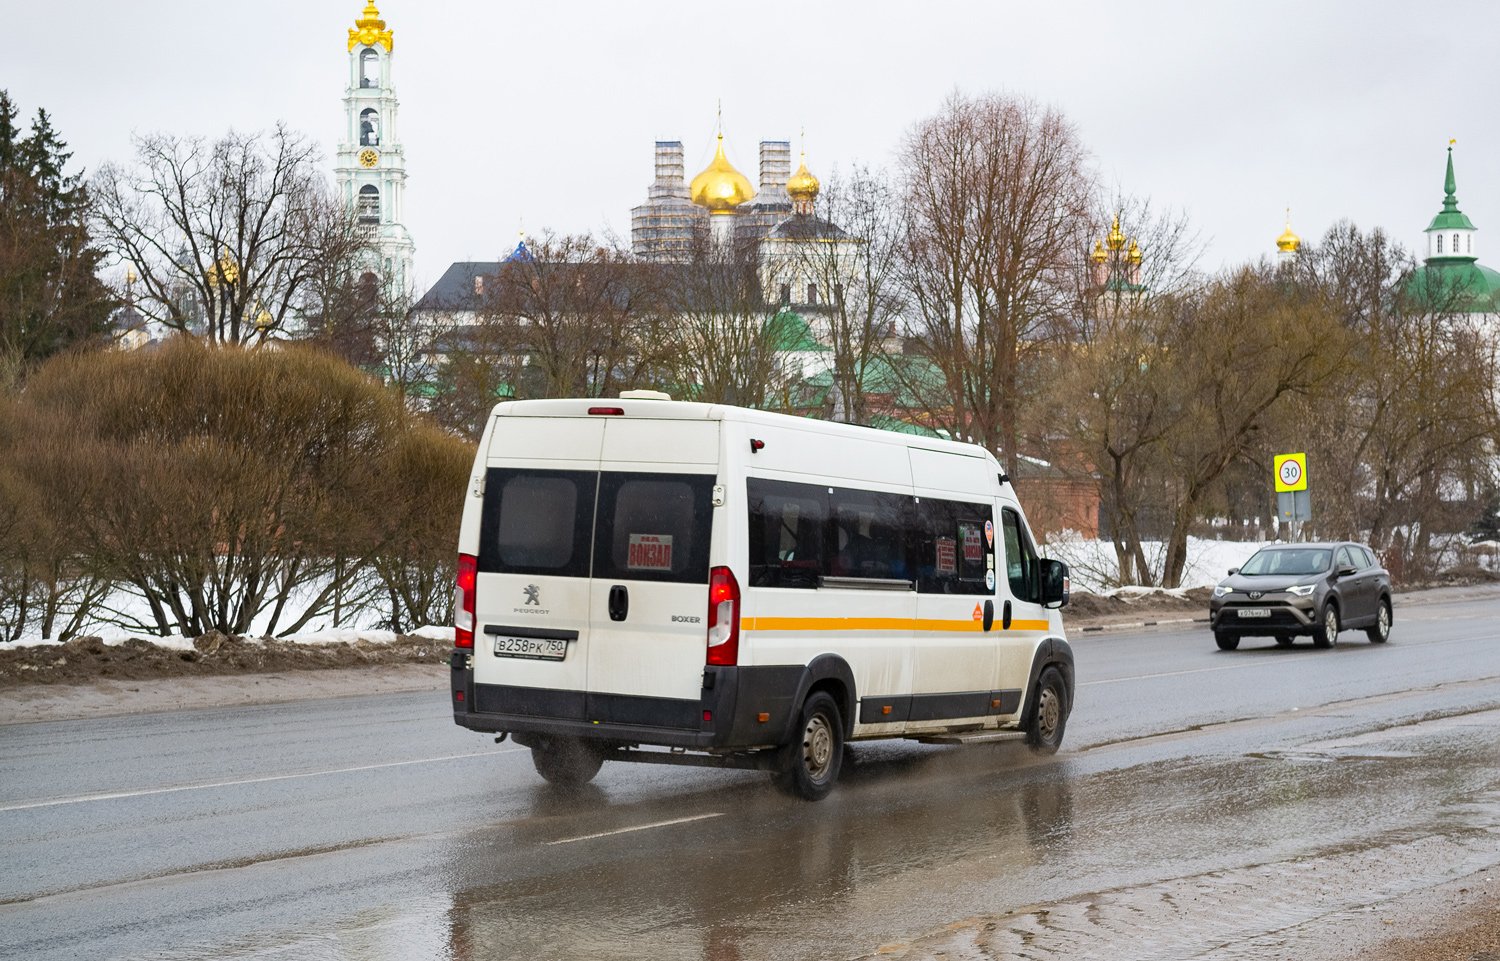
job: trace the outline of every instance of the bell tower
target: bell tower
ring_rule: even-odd
[[[412,293],[414,244],[404,225],[404,156],[397,130],[397,98],[392,83],[393,31],[387,29],[374,2],[370,0],[348,34],[349,77],[344,98],[346,116],[344,133],[338,148],[336,174],[341,199],[356,212],[360,231],[371,241],[373,250],[363,268],[385,280],[390,295],[403,296]]]

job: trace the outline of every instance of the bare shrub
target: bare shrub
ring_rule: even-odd
[[[150,613],[145,619],[117,610],[107,616],[122,627],[197,635],[213,630],[242,635],[264,614],[267,633],[291,633],[339,607],[355,611],[372,600],[363,583],[376,557],[387,551],[408,552],[410,513],[391,507],[404,502],[410,472],[402,464],[408,435],[435,430],[413,419],[396,395],[338,358],[307,348],[255,351],[176,338],[154,353],[104,353],[58,358],[41,369],[27,386],[27,405],[66,413],[69,441],[79,449],[88,492],[80,504],[86,519],[88,547],[97,565],[138,594]]]

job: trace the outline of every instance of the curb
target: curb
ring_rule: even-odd
[[[1204,618],[1185,618],[1115,624],[1084,627],[1079,629],[1079,633],[1100,632],[1116,630],[1137,629],[1141,627],[1147,627],[1177,624],[1200,623],[1209,623],[1211,619],[1204,616]]]

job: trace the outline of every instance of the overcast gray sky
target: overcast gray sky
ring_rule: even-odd
[[[731,161],[754,179],[760,139],[794,139],[805,126],[809,167],[818,175],[852,160],[888,163],[904,131],[953,89],[1022,92],[1059,107],[1074,121],[1108,182],[1186,211],[1209,243],[1205,267],[1270,253],[1290,203],[1294,231],[1314,239],[1340,218],[1386,229],[1411,248],[1441,204],[1445,145],[1455,137],[1460,204],[1480,229],[1480,261],[1500,266],[1499,2],[1213,3],[822,2],[745,4],[666,2],[490,2],[386,0],[380,10],[395,34],[394,80],[401,103],[399,128],[408,161],[407,224],[416,242],[419,283],[431,283],[455,259],[493,259],[514,245],[520,218],[528,229],[629,231],[629,210],[646,196],[655,138],[684,140],[691,175],[710,159],[716,101],[722,100]],[[348,31],[364,0],[111,0],[0,0],[0,81],[27,114],[44,105],[85,167],[129,156],[132,131],[216,134],[285,122],[323,142],[329,166],[341,127]]]

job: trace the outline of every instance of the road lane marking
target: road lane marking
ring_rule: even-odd
[[[1076,686],[1088,686],[1123,682],[1127,681],[1184,675],[1208,672],[1247,668],[1261,666],[1270,666],[1281,663],[1290,663],[1278,661],[1263,660],[1247,663],[1222,666],[1138,675],[1079,682]]]
[[[580,836],[545,842],[544,845],[548,846],[564,844],[661,827],[714,818],[722,816],[722,812],[717,812],[685,817]]]
[[[235,786],[366,771],[476,757],[500,755],[530,750],[522,746],[495,751],[488,751],[395,762],[389,762],[330,770],[289,774],[133,791],[85,795],[10,805],[0,807],[1,812],[106,800],[138,797],[178,792]]]

